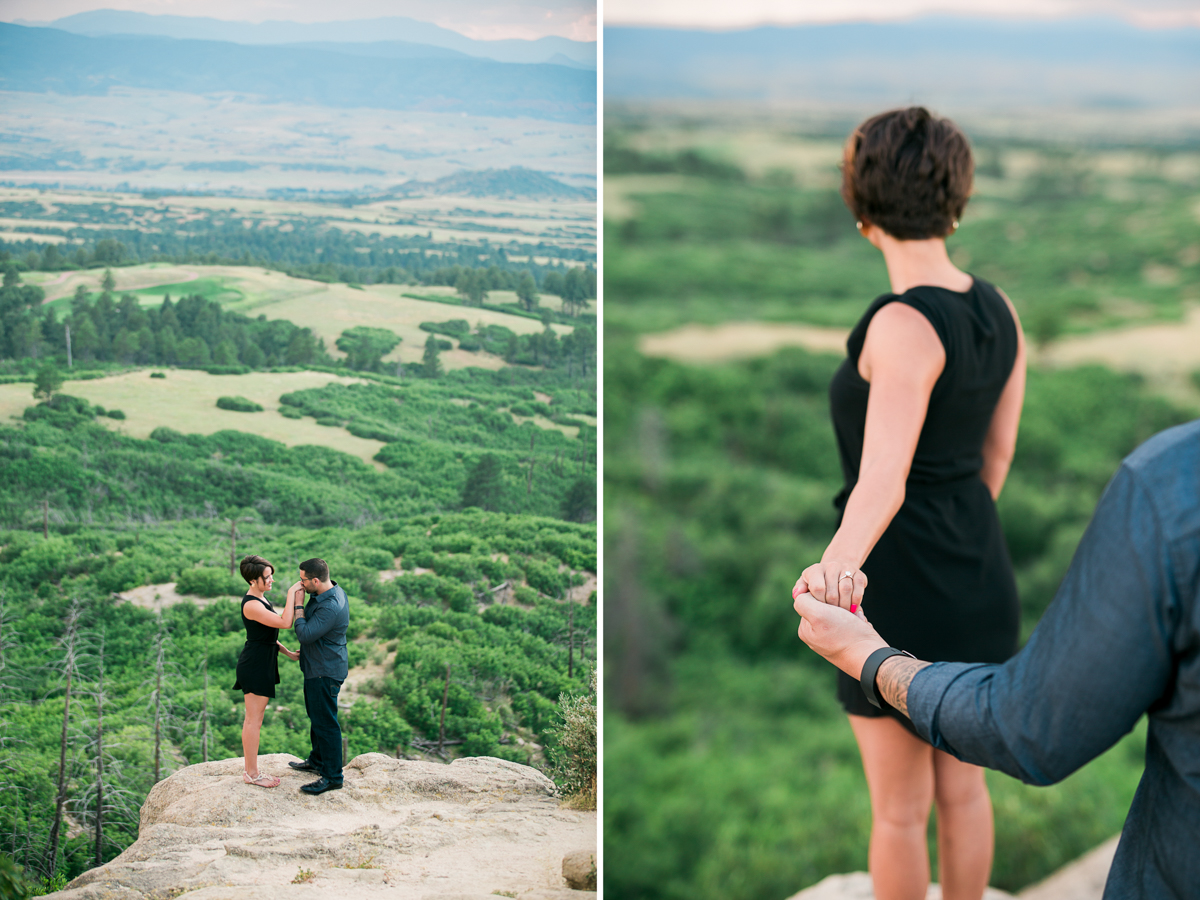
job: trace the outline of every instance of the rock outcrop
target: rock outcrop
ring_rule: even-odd
[[[1101,900],[1105,883],[1116,849],[1118,838],[1114,837],[1058,871],[1043,881],[1024,889],[1016,896],[990,888],[985,892],[984,900]],[[840,875],[833,875],[794,895],[788,900],[873,900],[874,896],[870,875],[864,871]],[[941,900],[941,887],[935,884],[929,887],[927,900]]]
[[[313,775],[292,771],[285,763],[296,758],[282,753],[260,757],[260,770],[281,777],[282,785],[271,790],[243,784],[240,758],[185,767],[154,787],[143,806],[138,840],[116,859],[75,879],[54,897],[63,900],[310,900],[393,898],[417,900],[496,900],[497,895],[535,900],[595,897],[594,893],[568,890],[562,874],[563,857],[582,847],[596,847],[596,814],[560,808],[553,783],[536,769],[493,758],[460,758],[449,765],[400,760],[371,752],[348,762],[344,789],[312,797],[298,791]]]

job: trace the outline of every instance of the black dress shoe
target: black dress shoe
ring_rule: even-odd
[[[301,771],[317,772],[319,769],[306,759],[299,762],[288,761],[288,765],[293,769]]]
[[[308,794],[315,795],[323,793],[327,791],[341,789],[344,785],[340,782],[333,782],[323,777],[316,781],[308,784],[302,785],[300,790]]]

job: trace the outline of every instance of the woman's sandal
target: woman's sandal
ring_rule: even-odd
[[[278,777],[261,773],[256,777],[252,778],[247,771],[243,773],[244,782],[248,784],[254,784],[261,787],[267,788],[271,788],[279,786],[281,782]]]

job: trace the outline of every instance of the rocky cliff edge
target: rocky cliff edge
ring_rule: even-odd
[[[354,758],[345,768],[345,788],[313,797],[298,790],[315,776],[290,770],[286,753],[259,757],[261,771],[281,777],[280,787],[265,789],[243,783],[241,758],[185,767],[154,787],[143,806],[138,840],[108,864],[84,873],[53,896],[57,900],[235,900],[373,900],[496,900],[497,895],[530,900],[582,900],[596,894],[568,889],[563,876],[563,858],[579,850],[594,852],[597,840],[596,814],[561,808],[553,782],[533,768],[494,758],[464,758],[447,765],[394,759],[374,752]]]

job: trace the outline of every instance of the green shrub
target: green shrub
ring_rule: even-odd
[[[597,798],[597,733],[596,672],[592,671],[588,693],[580,696],[560,694],[558,710],[561,724],[555,731],[557,742],[555,753],[554,779],[574,808],[595,809]]]
[[[206,597],[218,597],[243,596],[246,590],[246,584],[241,578],[230,576],[227,569],[211,567],[196,567],[182,571],[176,583],[176,589],[178,593]]]
[[[332,416],[321,416],[315,419],[317,425],[329,427],[340,427],[343,423],[342,419]]]
[[[259,404],[239,396],[221,396],[216,402],[217,407],[222,409],[241,412],[258,412],[263,411],[263,407]]]
[[[149,377],[155,379],[166,379],[166,374],[162,372],[152,372]]]
[[[126,420],[126,415],[121,409],[110,409],[106,414],[109,418],[117,420]]]
[[[281,416],[291,419],[299,419],[303,418],[303,414],[300,410],[290,406],[281,406],[278,411]]]

